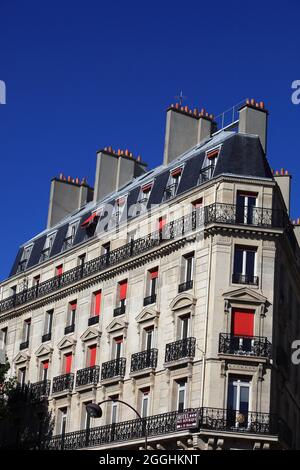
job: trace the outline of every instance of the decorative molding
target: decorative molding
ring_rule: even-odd
[[[62,339],[57,345],[57,347],[59,351],[59,358],[61,358],[62,351],[66,349],[71,349],[73,355],[75,354],[75,350],[77,341],[73,336],[66,336],[62,338]]]
[[[92,327],[88,327],[85,331],[80,337],[81,341],[84,342],[94,339],[98,339],[102,334],[102,332],[97,329]]]
[[[173,312],[184,309],[194,309],[194,307],[196,303],[196,299],[191,295],[185,292],[180,294],[179,294],[174,298],[170,304],[170,308]]]
[[[236,289],[223,293],[223,296],[228,306],[228,302],[230,303],[234,301],[237,302],[242,302],[259,304],[263,304],[265,305],[268,301],[266,297],[256,291],[255,291],[248,287],[244,287]]]
[[[19,352],[13,360],[13,361],[16,365],[19,364],[26,362],[30,362],[29,361],[31,357],[28,353],[24,352]]]
[[[49,355],[51,356],[53,352],[53,348],[49,345],[46,345],[42,344],[37,350],[35,353],[35,355],[38,359],[39,358],[42,356]]]

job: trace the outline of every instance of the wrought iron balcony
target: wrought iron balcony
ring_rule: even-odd
[[[39,401],[46,397],[48,397],[50,393],[50,384],[51,384],[50,380],[45,380],[30,384],[30,392],[31,396],[34,401]]]
[[[153,294],[144,298],[143,305],[146,306],[152,304],[156,302],[156,294]]]
[[[99,380],[100,371],[100,367],[98,365],[94,365],[96,366],[93,366],[78,370],[76,376],[76,387],[81,387],[81,386],[97,384]]]
[[[88,322],[88,326],[91,326],[95,324],[99,323],[99,315],[96,315],[89,317]]]
[[[181,293],[188,290],[192,289],[193,285],[193,280],[189,280],[185,282],[180,284],[178,287],[178,293]]]
[[[121,358],[106,362],[102,364],[101,375],[101,380],[104,380],[116,377],[124,377],[125,375],[126,363],[126,359],[124,358]]]
[[[207,181],[212,178],[214,171],[215,167],[214,165],[210,165],[202,169],[199,176],[198,185],[205,183]]]
[[[51,332],[47,333],[43,335],[42,336],[42,342],[46,342],[51,340]]]
[[[233,273],[232,276],[232,283],[243,284],[249,285],[253,285],[257,286],[259,278],[257,276],[246,274],[248,275],[244,275],[237,273]]]
[[[156,349],[151,349],[136,353],[131,356],[131,373],[137,372],[146,369],[150,368],[155,369],[157,366],[157,362],[158,350]]]
[[[243,356],[250,356],[270,358],[271,356],[271,344],[266,337],[248,336],[236,336],[232,334],[224,333],[220,333],[219,338],[219,353],[224,354],[236,355]]]
[[[73,324],[66,326],[64,332],[65,335],[70,333],[74,332],[75,328],[75,324],[73,322]]]
[[[125,314],[126,309],[126,305],[122,305],[120,306],[115,308],[113,312],[113,316],[115,317],[120,315]]]
[[[183,339],[166,345],[165,358],[165,362],[167,363],[187,358],[193,358],[195,355],[195,351],[196,339],[193,337],[190,337]]]
[[[20,344],[20,348],[18,349],[22,350],[27,349],[29,346],[29,340],[27,340],[25,341],[21,343]]]
[[[69,373],[63,375],[57,376],[53,378],[52,393],[52,394],[67,391],[71,392],[73,388],[74,380],[74,375],[73,373]]]

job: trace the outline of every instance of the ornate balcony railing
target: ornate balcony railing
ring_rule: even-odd
[[[91,326],[95,324],[99,323],[99,315],[96,315],[89,317],[88,322],[88,326]]]
[[[153,294],[144,298],[143,305],[146,306],[152,304],[156,302],[156,294]]]
[[[22,350],[27,349],[29,345],[29,340],[27,340],[21,343],[20,342],[20,346],[19,349]]]
[[[148,368],[153,368],[153,369],[157,367],[157,362],[158,350],[156,349],[150,349],[138,353],[132,354],[131,359],[131,372],[134,372],[141,371]]]
[[[66,326],[64,332],[65,335],[70,333],[74,332],[75,328],[75,324],[74,323],[70,325],[68,325]]]
[[[257,276],[246,274],[248,275],[244,275],[237,273],[233,273],[232,276],[232,283],[243,284],[249,285],[253,285],[257,286],[259,278]]]
[[[165,358],[165,362],[167,363],[180,360],[180,359],[191,358],[195,357],[195,351],[196,339],[193,337],[189,337],[184,339],[183,339],[166,345]]]
[[[125,375],[126,363],[126,359],[124,358],[121,358],[106,362],[102,364],[101,375],[101,380],[103,380],[121,376],[122,377],[126,376]]]
[[[192,289],[193,285],[193,280],[188,280],[190,281],[187,281],[183,283],[181,283],[178,287],[178,293],[181,293],[188,290]]]
[[[33,400],[38,401],[42,400],[44,398],[49,396],[50,392],[50,384],[51,384],[50,380],[45,380],[30,384],[30,394]]]
[[[244,356],[252,356],[270,358],[271,356],[271,344],[266,337],[248,336],[236,336],[232,334],[224,333],[220,333],[219,338],[219,353],[226,354]]]
[[[176,239],[188,234],[198,229],[202,229],[206,226],[212,223],[218,223],[246,225],[237,222],[236,214],[238,209],[235,205],[227,204],[215,203],[200,209],[194,210],[189,214],[168,223],[164,226],[163,230],[158,230],[128,243],[116,249],[102,255],[70,270],[66,271],[62,274],[41,282],[36,286],[31,287],[0,301],[0,313],[14,308],[69,286],[92,275],[114,266],[131,258],[142,254],[168,241]],[[251,225],[255,226],[280,228],[284,227],[288,224],[288,220],[282,211],[275,211],[271,209],[255,208],[256,216]]]
[[[113,316],[115,317],[120,315],[125,314],[126,309],[126,305],[122,305],[120,306],[115,308],[113,312]]]
[[[53,378],[52,393],[52,394],[67,391],[72,391],[73,389],[74,379],[74,375],[73,373],[69,373],[63,375],[57,376]]]
[[[47,333],[43,335],[42,336],[42,343],[48,341],[52,340],[51,339],[51,332],[50,332],[48,333]]]
[[[98,365],[94,365],[96,366],[93,366],[78,370],[76,376],[76,387],[78,387],[86,385],[97,384],[99,381],[100,372],[100,368]]]

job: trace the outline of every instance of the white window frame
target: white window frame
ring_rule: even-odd
[[[187,382],[186,380],[183,384],[178,381],[177,384],[177,405],[176,409],[179,410],[180,398],[180,392],[182,392],[183,390],[184,394],[183,409],[186,409],[187,396]]]
[[[142,417],[142,418],[146,418],[149,414],[150,396],[150,391],[147,392],[141,391],[142,396],[141,399],[141,409],[140,413]],[[144,408],[146,402],[146,413],[144,416]]]

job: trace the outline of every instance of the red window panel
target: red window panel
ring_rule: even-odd
[[[101,305],[101,299],[102,295],[101,291],[97,291],[99,292],[94,293],[94,312],[93,312],[95,316],[99,316],[100,315]]]
[[[70,310],[72,311],[76,311],[77,307],[77,301],[72,301],[74,302],[70,302]]]
[[[63,273],[63,265],[60,265],[56,267],[56,274],[57,276],[61,276]]]
[[[152,183],[148,183],[150,184],[147,184],[143,186],[142,187],[142,192],[145,193],[149,192],[150,191],[152,187]]]
[[[181,175],[182,171],[182,168],[177,168],[171,171],[171,176],[174,177],[179,177],[177,176]]]
[[[125,281],[123,281],[119,283],[120,295],[120,300],[125,300],[127,295],[127,280]]]
[[[237,336],[253,336],[254,330],[254,311],[246,310],[234,309],[232,313],[232,333]]]
[[[89,366],[91,367],[95,366],[96,362],[96,351],[97,353],[96,345],[94,345],[89,347]]]
[[[211,151],[207,153],[207,157],[208,159],[215,158],[217,157],[219,153],[219,149],[217,149],[212,151]]]
[[[150,271],[150,279],[154,279],[158,278],[158,268],[154,268],[154,269]]]
[[[42,362],[42,366],[44,370],[48,369],[49,365],[49,361],[47,360]]]
[[[159,230],[162,230],[166,224],[166,217],[160,217],[158,221],[158,226]]]
[[[65,355],[65,374],[67,374],[71,373],[72,365],[72,353],[70,353]]]

